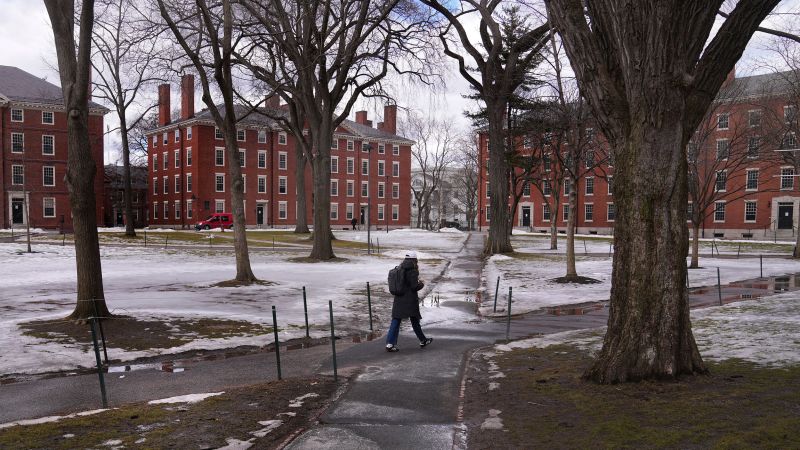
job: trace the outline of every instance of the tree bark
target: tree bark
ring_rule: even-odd
[[[330,224],[330,157],[329,150],[326,155],[324,151],[318,152],[312,160],[313,179],[314,189],[314,222],[313,245],[310,258],[323,261],[335,258],[332,246],[331,238],[332,234]],[[319,141],[324,141],[314,144],[323,148],[330,149],[330,142],[324,143],[325,139],[321,136]]]
[[[699,268],[699,237],[700,227],[699,223],[693,223],[692,230],[693,228],[691,260],[690,268]]]
[[[566,278],[571,279],[577,279],[575,248],[575,226],[577,218],[577,181],[575,176],[569,178],[570,191],[568,200],[569,216],[567,222],[566,255]]]
[[[123,162],[123,185],[124,193],[125,225],[126,230],[125,235],[131,237],[136,237],[133,212],[132,191],[132,185],[130,161],[130,150],[125,109],[118,109],[118,115],[120,122],[120,132]]]
[[[488,255],[513,252],[513,248],[510,241],[509,198],[509,165],[505,153],[505,144],[503,124],[504,105],[491,105],[487,102],[487,113],[489,133],[489,181],[491,193],[490,204],[490,219],[488,235],[483,252]]]
[[[307,159],[305,153],[302,151],[296,151],[296,166],[295,175],[297,198],[296,225],[294,233],[301,234],[306,234],[310,232],[309,230],[307,216],[307,198],[306,194],[305,173]]]

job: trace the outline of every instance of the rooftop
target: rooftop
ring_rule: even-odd
[[[12,102],[25,103],[31,103],[63,107],[63,96],[61,88],[45,80],[16,67],[0,65],[0,97],[8,100]],[[108,111],[105,107],[101,105],[90,101],[90,108],[99,110]]]

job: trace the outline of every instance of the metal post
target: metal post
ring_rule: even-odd
[[[307,338],[309,338],[309,324],[308,320],[307,303],[306,287],[304,285],[302,289],[303,295],[303,302],[305,319],[306,337]]]
[[[723,303],[722,300],[721,288],[720,277],[720,270],[718,266],[717,268],[718,290],[719,303],[721,307]]]
[[[500,277],[499,275],[497,278],[495,294],[494,299],[494,303],[493,312],[495,312],[497,311],[496,306],[497,308],[497,299],[499,291],[499,287]]]
[[[164,249],[166,250],[168,247],[168,236],[165,236],[165,242]]]
[[[377,254],[381,255],[380,254],[380,249],[379,238],[376,238],[377,244]]]
[[[95,326],[95,322],[96,318],[92,318],[90,321],[90,325],[93,344],[94,351],[96,358],[96,363],[100,385],[102,401],[103,409],[108,407],[107,397],[102,365],[101,361],[100,356],[96,334]]]
[[[147,232],[148,231],[144,230],[144,246],[147,247]]]
[[[510,328],[511,313],[512,293],[512,288],[513,287],[509,286],[508,297],[507,318],[507,323],[506,338],[507,342],[509,340]]]
[[[334,378],[335,382],[338,382],[337,364],[336,353],[335,336],[332,303],[333,302],[329,300],[330,327],[330,328],[331,332],[332,358],[333,364]]]
[[[585,253],[585,255],[588,255],[588,252],[585,239],[584,238],[583,242]]]
[[[274,341],[276,358],[277,366],[277,370],[278,380],[282,379],[281,365],[280,360],[279,342],[278,337],[278,328],[276,316],[276,309],[273,304],[272,309],[273,325]]]
[[[373,322],[372,318],[371,301],[371,291],[370,284],[371,283],[367,282],[367,297],[368,305],[369,323],[369,327],[370,331],[373,331]]]
[[[273,235],[272,240],[272,249],[275,250],[275,239]]]
[[[763,255],[759,255],[760,261],[760,278],[763,278]]]
[[[612,249],[613,243],[611,242],[609,242],[609,251],[608,256],[611,257],[612,255]]]
[[[737,259],[739,259],[740,255],[741,248],[741,244],[740,242],[737,250]]]
[[[104,336],[104,332],[101,321],[98,321],[98,326],[103,346],[104,360],[106,365],[108,363],[108,359],[106,347],[106,341]],[[91,299],[92,303],[94,312],[95,319],[98,317],[97,305],[96,304],[97,299]]]

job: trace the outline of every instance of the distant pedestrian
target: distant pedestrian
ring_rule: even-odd
[[[354,217],[353,217],[350,222],[352,227],[352,230],[356,230],[356,226],[358,222],[358,220]]]
[[[424,348],[432,342],[433,338],[427,338],[423,332],[420,325],[421,314],[419,308],[419,300],[418,291],[424,287],[424,282],[420,279],[416,252],[410,251],[405,253],[405,258],[399,266],[391,271],[389,277],[390,290],[394,296],[392,311],[392,321],[386,338],[386,352],[399,352],[397,345],[399,330],[402,319],[409,318],[414,332],[419,340],[420,348]]]

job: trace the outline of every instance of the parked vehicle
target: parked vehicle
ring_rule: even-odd
[[[215,213],[210,216],[204,220],[196,224],[195,227],[196,230],[207,230],[217,228],[233,228],[233,217],[231,213]]]

